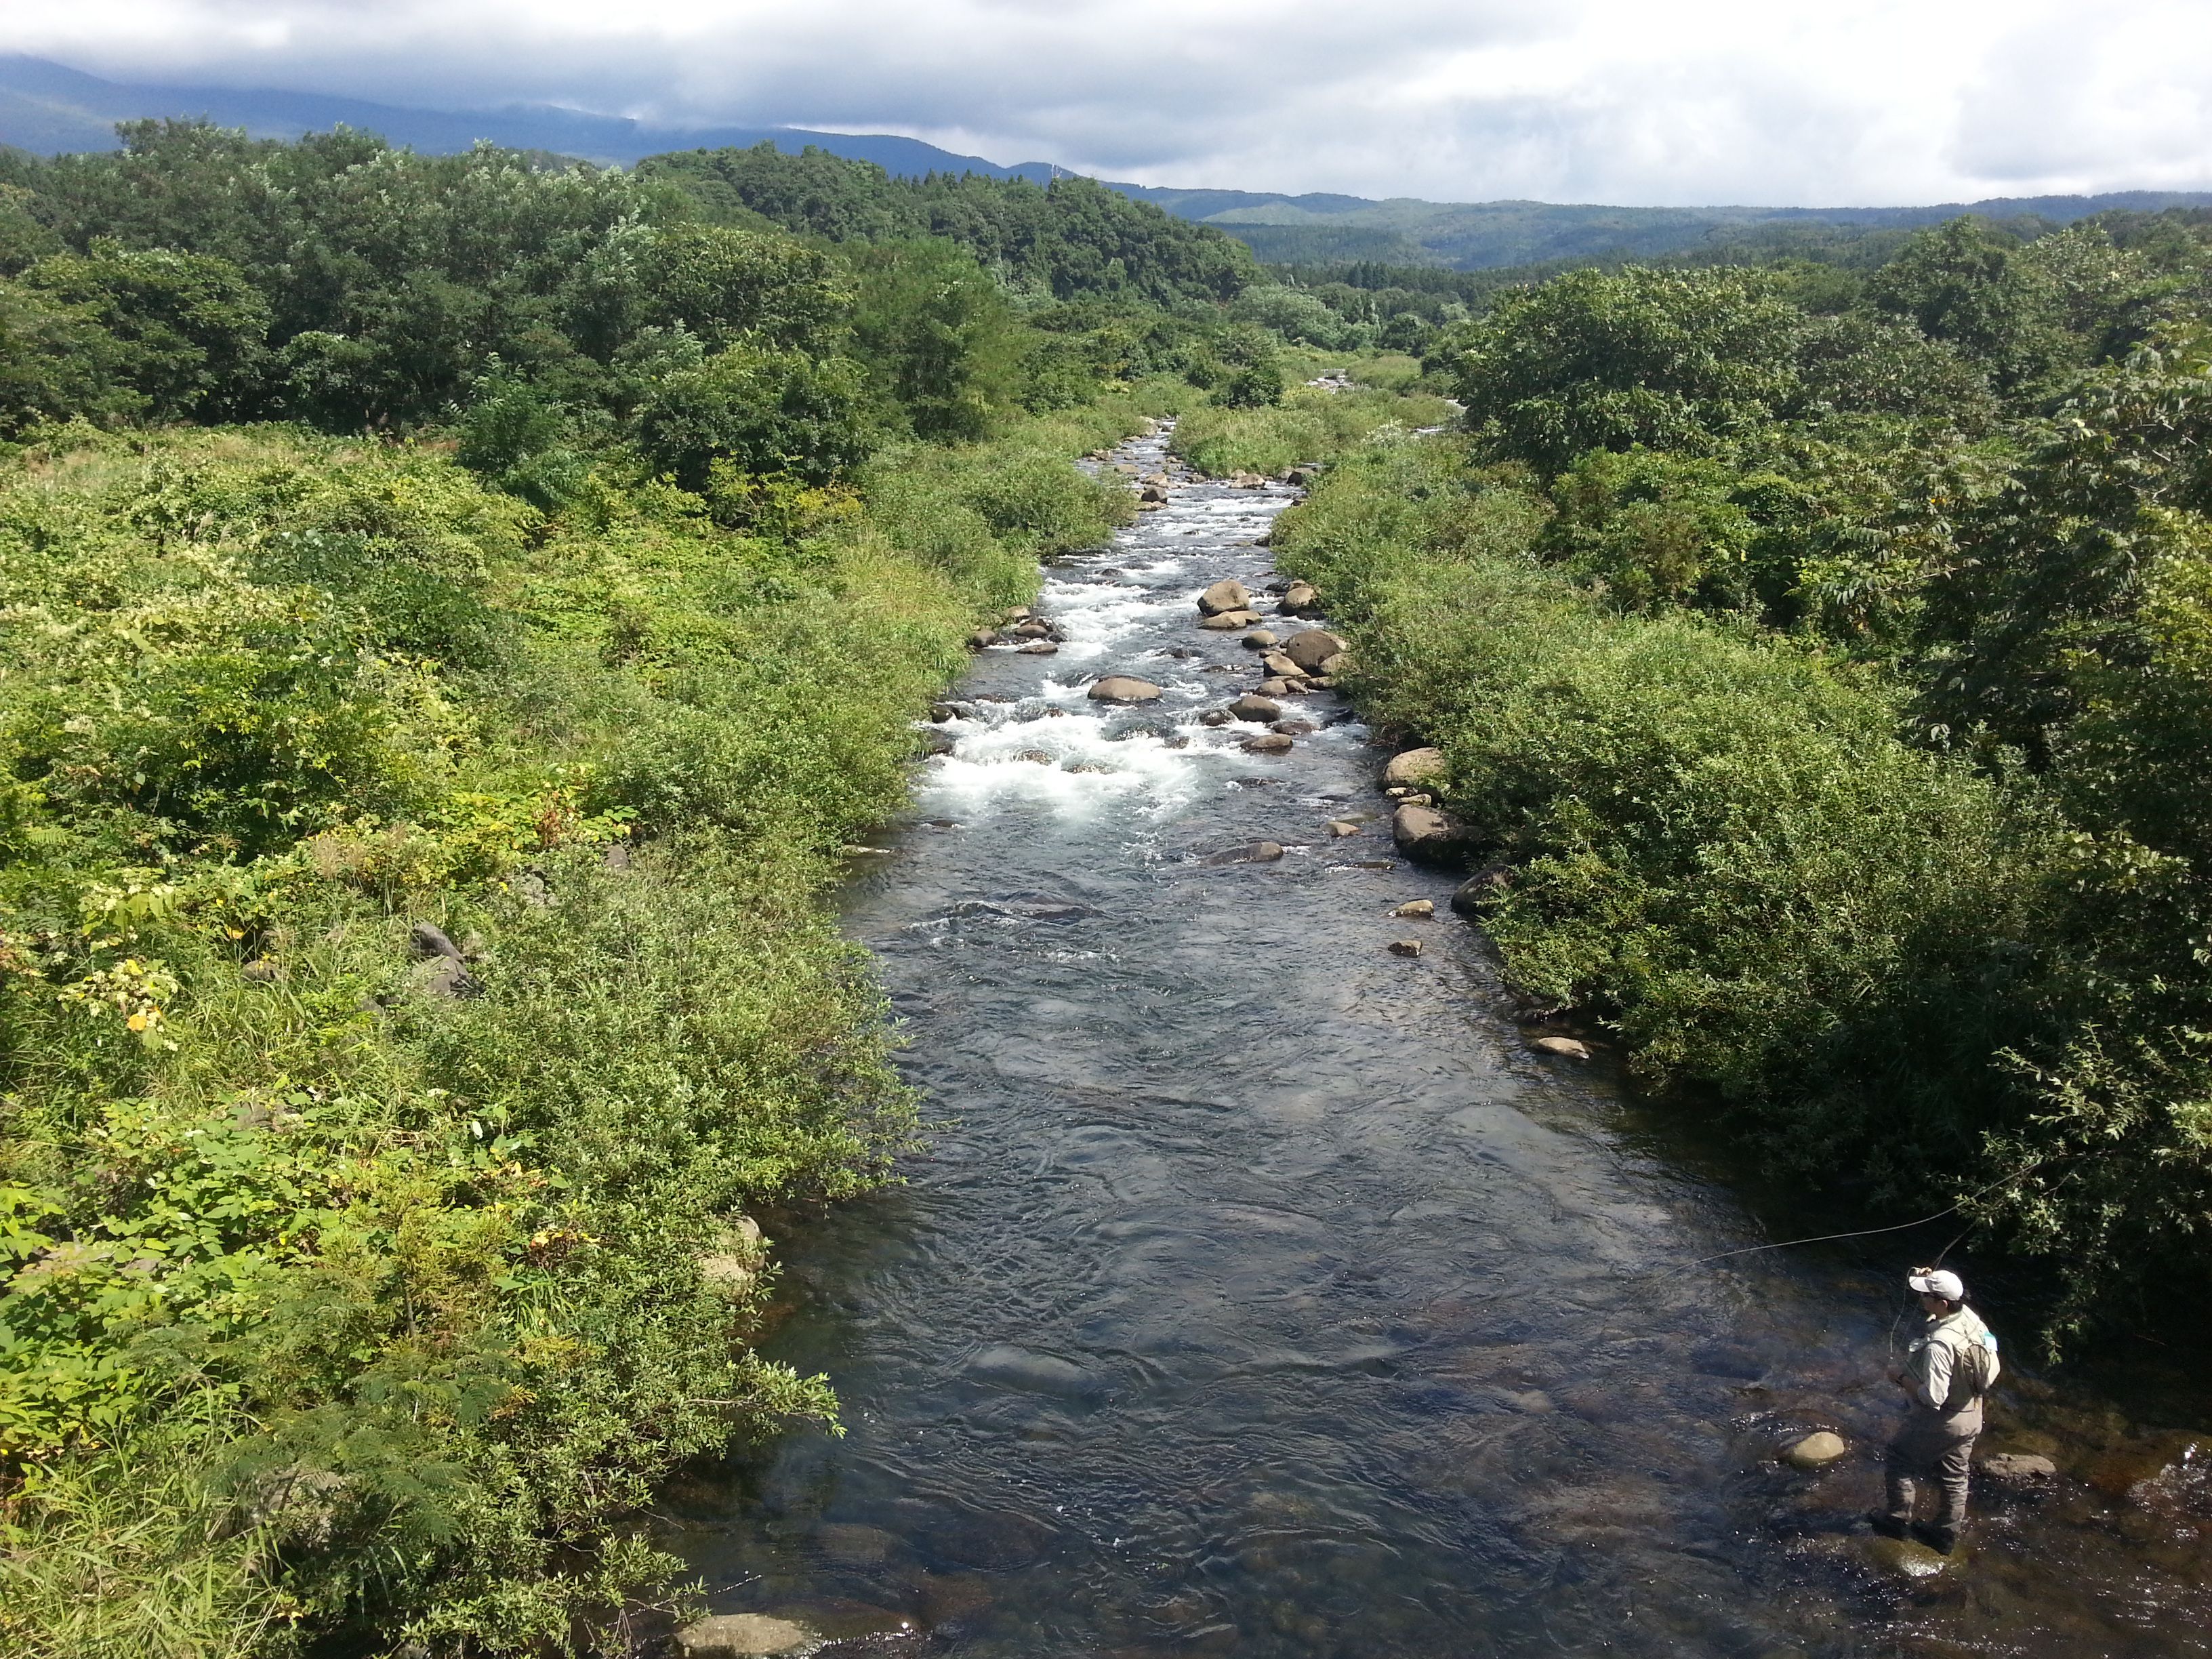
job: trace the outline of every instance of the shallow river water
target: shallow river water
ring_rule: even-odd
[[[774,1224],[787,1310],[767,1351],[838,1387],[848,1434],[797,1433],[671,1498],[667,1533],[703,1577],[716,1610],[776,1613],[861,1649],[963,1656],[1257,1656],[2186,1654],[2206,1651],[2211,1510],[2194,1441],[2018,1375],[1984,1444],[2058,1453],[2066,1478],[2042,1494],[1988,1497],[1963,1555],[1919,1578],[1879,1558],[1856,1518],[1874,1499],[1894,1392],[1880,1381],[1899,1301],[1889,1271],[1942,1240],[1905,1234],[1888,1258],[1780,1252],[1689,1265],[1773,1235],[1589,1066],[1531,1050],[1479,933],[1448,913],[1451,880],[1396,859],[1375,777],[1384,755],[1333,694],[1290,701],[1320,727],[1282,757],[1243,752],[1257,726],[1197,723],[1257,682],[1256,653],[1197,626],[1196,592],[1226,574],[1261,592],[1273,573],[1259,538],[1294,491],[1182,481],[1108,550],[1055,566],[1038,606],[1065,634],[1057,655],[987,650],[958,690],[953,751],[927,763],[909,822],[887,830],[850,890],[848,930],[873,951],[911,1043],[902,1062],[937,1125],[900,1188],[819,1218]],[[1851,1455],[1817,1476],[1778,1466],[1776,1449],[1814,1426],[1840,1430]],[[1161,703],[1118,711],[1085,700],[1089,681],[1114,671],[1158,681]],[[1289,849],[1274,863],[1218,861],[1262,837]],[[1147,472],[1166,465],[1157,435],[1121,452]],[[1436,920],[1394,920],[1394,906],[1425,896]]]

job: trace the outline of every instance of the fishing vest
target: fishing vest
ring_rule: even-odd
[[[1972,1308],[1961,1307],[1957,1312],[1945,1316],[1911,1346],[1914,1356],[1929,1345],[1940,1345],[1950,1352],[1952,1364],[1948,1391],[1939,1410],[1947,1417],[1973,1406],[1993,1387],[2001,1371],[1996,1338]]]

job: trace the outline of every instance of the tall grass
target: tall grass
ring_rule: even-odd
[[[1443,424],[1452,417],[1450,407],[1441,397],[1371,390],[1332,392],[1300,386],[1287,393],[1279,404],[1248,410],[1204,404],[1182,415],[1170,444],[1172,451],[1200,471],[1218,477],[1241,471],[1274,476],[1303,461],[1324,461],[1362,442],[1379,428],[1394,424],[1410,429]]]

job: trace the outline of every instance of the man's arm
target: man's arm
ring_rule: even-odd
[[[1922,1347],[1911,1369],[1918,1373],[1909,1386],[1917,1402],[1934,1410],[1941,1411],[1949,1394],[1954,1360],[1954,1352],[1948,1342],[1931,1340]]]

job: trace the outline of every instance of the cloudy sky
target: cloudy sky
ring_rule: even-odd
[[[2212,4],[2203,0],[9,0],[0,6],[0,49],[46,56],[113,79],[313,90],[436,108],[544,100],[678,124],[758,123],[907,134],[1002,161],[1045,159],[1137,182],[1470,200],[1510,197],[1630,204],[1898,204],[2117,188],[2212,188]]]

